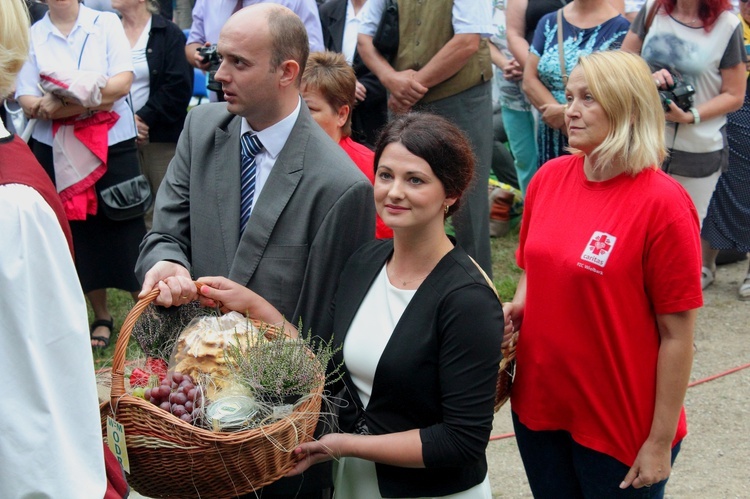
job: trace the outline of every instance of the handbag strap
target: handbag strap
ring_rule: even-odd
[[[90,35],[90,31],[89,33],[87,33],[83,43],[82,46],[79,56],[77,67],[77,69],[80,69],[82,58],[83,53],[88,40]],[[99,18],[98,14],[94,20],[93,24],[96,25],[97,22]]]
[[[518,340],[518,331],[515,331],[512,335],[511,339],[508,345],[502,349],[503,358],[500,363],[500,369],[503,370],[515,360],[516,354],[516,344]],[[494,293],[502,307],[502,301],[494,284],[490,278],[473,257],[469,256],[469,258],[474,264],[483,277],[490,288]]]
[[[469,256],[469,258],[474,264],[480,273],[481,273],[489,287],[490,287],[502,305],[502,301],[500,298],[499,294],[492,281],[486,273],[476,261],[473,257]]]
[[[644,25],[644,33],[643,40],[646,36],[647,35],[652,24],[659,7],[660,0],[654,0],[653,4],[650,7],[648,11]]]
[[[566,70],[564,51],[563,29],[562,18],[562,8],[557,10],[557,32],[558,48],[560,69],[563,83],[566,86],[568,81],[568,76]]]

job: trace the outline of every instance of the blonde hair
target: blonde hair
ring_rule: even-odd
[[[16,75],[22,67],[29,54],[29,30],[30,24],[29,13],[23,0],[0,0],[0,98],[5,97],[14,85]]]
[[[148,11],[153,15],[159,14],[160,12],[160,6],[158,2],[158,0],[146,0],[145,5]]]
[[[356,78],[354,71],[347,62],[343,54],[329,51],[312,52],[308,58],[302,78],[302,87],[319,92],[330,106],[337,112],[345,105],[349,105],[349,114],[345,123],[341,129],[342,137],[347,137],[351,135],[351,117],[355,102]]]
[[[609,120],[610,130],[606,138],[591,154],[598,156],[598,165],[620,164],[625,172],[634,175],[647,168],[658,168],[666,156],[665,139],[665,116],[655,83],[648,65],[640,56],[618,50],[597,52],[581,57],[578,64],[584,74],[588,87],[596,101],[602,106]],[[571,153],[580,156],[584,153],[574,148],[569,148]]]

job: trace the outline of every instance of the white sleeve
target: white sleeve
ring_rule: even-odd
[[[35,42],[34,29],[30,34],[30,47],[29,56],[16,78],[16,87],[15,98],[25,95],[42,96],[42,91],[37,87],[40,80],[39,75],[40,72],[36,60]]]
[[[493,17],[493,9],[492,0],[454,0],[452,12],[452,19],[453,29],[455,34],[473,34],[477,33],[484,37],[490,37],[497,31],[492,21]]]
[[[385,7],[385,0],[367,0],[363,8],[361,20],[359,27],[359,33],[374,37],[383,14]]]

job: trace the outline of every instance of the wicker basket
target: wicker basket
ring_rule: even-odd
[[[233,433],[212,432],[189,424],[145,400],[126,394],[124,382],[125,354],[133,326],[143,311],[158,295],[158,290],[154,290],[135,305],[126,318],[117,340],[113,361],[110,400],[100,406],[103,435],[106,440],[106,419],[111,416],[124,426],[127,451],[130,463],[128,482],[134,490],[149,497],[210,498],[233,497],[251,492],[283,477],[296,463],[291,451],[299,444],[311,440],[318,420],[324,383],[323,379],[314,393],[299,403],[290,416],[261,427]]]
[[[507,401],[510,397],[513,379],[515,372],[516,345],[518,337],[518,332],[514,332],[509,344],[501,350],[503,357],[500,362],[496,387],[494,411],[497,412]]]

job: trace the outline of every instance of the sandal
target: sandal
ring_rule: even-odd
[[[750,274],[748,274],[739,288],[738,292],[739,300],[744,301],[750,301]]]
[[[103,319],[97,319],[91,323],[90,328],[90,340],[91,340],[103,343],[99,345],[92,345],[92,349],[97,350],[104,350],[109,346],[111,338],[113,327],[113,320],[111,319],[107,320]],[[109,328],[110,332],[109,336],[102,336],[100,335],[94,336],[93,333],[98,327],[104,327]]]
[[[702,289],[706,289],[709,285],[713,283],[715,279],[715,271],[707,267],[703,266],[701,273],[701,283]]]

